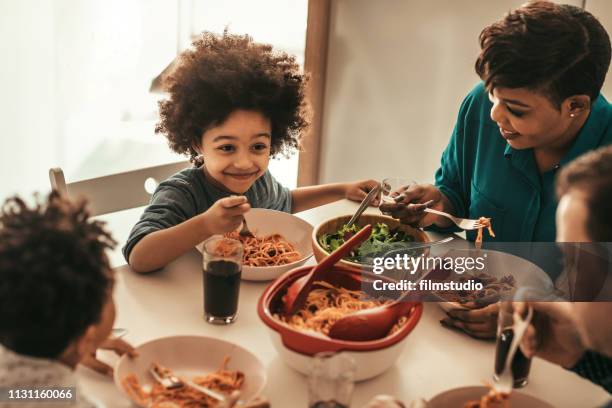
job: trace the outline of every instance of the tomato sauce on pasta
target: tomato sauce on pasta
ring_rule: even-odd
[[[264,237],[244,237],[235,231],[224,235],[227,237],[238,240],[242,242],[244,247],[243,262],[244,266],[258,267],[283,265],[297,261],[301,258],[300,252],[280,234],[275,234]]]
[[[305,306],[296,313],[290,316],[280,315],[276,315],[276,318],[286,323],[296,329],[306,331],[313,331],[328,335],[331,327],[338,320],[346,316],[361,310],[377,307],[390,302],[390,300],[368,299],[366,293],[360,290],[351,290],[344,288],[335,286],[327,282],[321,281],[317,281],[313,290],[309,293]],[[388,334],[393,333],[407,321],[407,317],[401,317]]]
[[[152,408],[203,408],[214,407],[218,405],[218,401],[209,396],[187,386],[174,389],[167,389],[157,382],[154,383],[150,391],[146,391],[140,384],[138,378],[134,373],[130,373],[122,379],[122,385],[131,398],[140,405]],[[239,371],[233,371],[225,369],[230,357],[226,357],[223,362],[222,366],[216,371],[203,376],[194,377],[192,381],[197,384],[228,395],[234,391],[240,389],[244,382],[244,374]],[[156,364],[156,369],[163,372],[172,373],[168,369]]]

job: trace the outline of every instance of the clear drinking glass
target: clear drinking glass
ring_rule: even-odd
[[[316,354],[313,358],[311,365],[308,379],[309,405],[310,408],[347,408],[350,406],[353,389],[356,366],[354,359],[345,353],[325,352]]]
[[[235,319],[237,314],[243,255],[243,246],[240,241],[219,236],[213,236],[203,243],[203,275],[204,297],[204,314],[207,322],[217,324],[231,324]]]
[[[514,332],[513,328],[515,321],[514,304],[510,301],[499,301],[499,307],[498,324],[497,331],[495,361],[494,378],[497,382],[503,369],[508,352],[514,336]],[[531,363],[531,359],[524,355],[519,347],[517,349],[513,359],[509,366],[512,372],[513,380],[513,388],[519,388],[523,387],[528,384],[528,379]]]

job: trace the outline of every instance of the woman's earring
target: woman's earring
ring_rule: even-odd
[[[575,113],[571,113],[570,116],[571,117],[573,118],[577,115]]]

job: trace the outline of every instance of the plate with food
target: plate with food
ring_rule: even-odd
[[[158,373],[172,374],[185,384],[192,382],[227,396],[238,395],[243,404],[253,400],[262,392],[266,382],[266,374],[264,365],[253,353],[235,344],[214,338],[198,336],[174,336],[152,340],[137,347],[138,357],[129,358],[126,354],[119,360],[114,370],[114,381],[119,390],[139,407],[165,407],[186,406],[213,407],[218,404],[213,398],[186,385],[176,388],[166,388],[156,380],[150,372],[152,368]]]
[[[467,386],[453,389],[440,393],[428,401],[426,405],[427,408],[446,408],[450,407],[465,408],[506,408],[512,406],[524,408],[552,408],[552,405],[530,395],[520,392],[515,391],[510,394],[497,393],[489,387],[481,386]]]
[[[388,216],[375,214],[363,214],[357,223],[350,227],[345,226],[353,215],[346,215],[328,219],[317,226],[312,233],[312,245],[315,258],[319,261],[335,250],[365,225],[371,224],[373,228],[370,238],[351,252],[348,256],[338,263],[348,267],[371,270],[373,266],[373,259],[384,255],[392,251],[400,250],[415,242],[430,242],[428,236],[421,230],[401,223],[396,219]],[[425,250],[421,249],[419,254]]]
[[[472,309],[480,308],[504,299],[511,299],[519,288],[528,288],[548,289],[554,286],[549,276],[539,267],[526,259],[504,252],[493,250],[471,249],[451,249],[439,258],[453,260],[452,265],[466,265],[465,261],[457,262],[461,260],[481,258],[481,262],[471,262],[472,268],[461,267],[461,271],[434,269],[425,278],[435,282],[445,283],[454,282],[458,284],[463,284],[470,282],[472,287],[476,284],[482,285],[482,289],[448,290],[435,290],[431,292],[434,300],[439,301],[439,305],[446,311],[457,308]]]
[[[226,234],[227,237],[238,239],[244,244],[244,251],[241,278],[245,280],[256,281],[266,281],[273,280],[287,271],[302,265],[312,256],[311,236],[313,228],[309,223],[294,215],[287,213],[273,210],[256,208],[249,211],[245,216],[249,229],[256,237],[241,237],[237,231]],[[202,244],[196,248],[202,253]]]

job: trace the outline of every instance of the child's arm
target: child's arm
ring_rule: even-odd
[[[133,248],[129,256],[129,263],[132,269],[137,272],[149,272],[163,267],[204,240],[215,234],[221,234],[235,230],[241,224],[243,215],[251,208],[245,196],[231,196],[219,200],[205,212],[172,227],[155,231],[142,238]]]
[[[134,347],[125,341],[119,338],[113,338],[109,337],[98,346],[98,349],[110,350],[114,352],[119,356],[126,354],[131,358],[137,357],[138,353],[134,348]],[[83,355],[80,364],[81,364],[101,374],[106,375],[112,378],[113,374],[113,368],[104,362],[97,359],[95,351],[94,353]]]
[[[303,211],[335,201],[345,198],[355,201],[359,201],[363,200],[369,191],[380,183],[374,180],[364,180],[362,181],[347,183],[336,183],[313,186],[297,188],[291,192],[292,198],[292,213]],[[371,204],[375,206],[378,202],[378,198]]]

